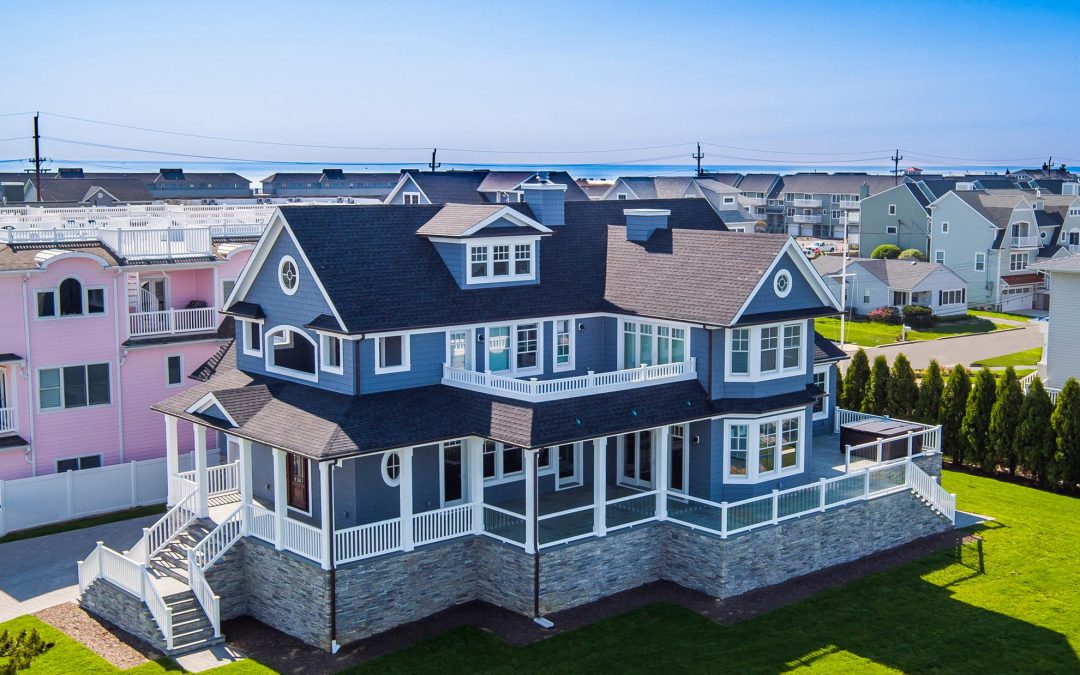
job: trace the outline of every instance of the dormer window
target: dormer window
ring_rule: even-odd
[[[494,242],[468,244],[469,269],[468,283],[491,283],[507,281],[535,280],[535,268],[533,262],[535,251],[535,241],[528,241],[524,243]]]

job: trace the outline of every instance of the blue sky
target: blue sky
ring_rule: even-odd
[[[881,149],[904,148],[908,164],[933,165],[932,155],[1018,165],[1048,155],[1080,165],[1080,80],[1065,73],[1080,31],[1080,15],[1074,2],[621,2],[445,3],[273,2],[143,2],[8,4],[1,27],[0,114],[35,110],[191,133],[295,143],[373,147],[521,150],[553,153],[493,154],[445,150],[446,161],[516,161],[589,162],[685,156],[684,147],[597,154],[561,152],[655,146],[700,140],[756,151],[706,147],[707,162],[746,163],[745,159],[855,159],[887,156]],[[264,146],[161,135],[46,117],[44,135],[109,145],[240,158],[324,161],[427,161],[427,150],[352,151]],[[46,153],[55,157],[157,159],[151,154],[50,142]],[[0,139],[20,135],[30,127],[28,117],[0,117]],[[0,160],[29,154],[27,140],[0,142]],[[807,154],[762,154],[760,148]]]

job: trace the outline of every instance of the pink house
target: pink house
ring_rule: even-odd
[[[218,312],[250,254],[254,238],[213,238],[209,227],[161,229],[0,230],[0,387],[0,481],[165,456],[163,420],[149,406],[190,386],[187,375],[210,357],[220,346],[219,336],[231,337],[231,326],[222,327]],[[181,439],[180,452],[191,451],[193,438]],[[207,447],[218,446],[211,436]]]

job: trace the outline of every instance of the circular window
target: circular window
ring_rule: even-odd
[[[279,283],[282,289],[286,294],[291,295],[295,293],[297,289],[299,279],[297,266],[294,259],[289,256],[284,256],[280,262],[279,271]]]
[[[792,284],[792,278],[790,273],[786,270],[780,270],[774,277],[773,283],[774,285],[774,290],[777,296],[782,298],[787,296],[790,293]]]
[[[401,456],[399,452],[386,452],[383,457],[382,472],[384,481],[391,486],[396,486],[400,483],[401,463]]]

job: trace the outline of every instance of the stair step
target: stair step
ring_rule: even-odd
[[[168,652],[170,656],[178,656],[208,648],[214,645],[223,643],[225,638],[211,638],[199,640],[193,642],[182,644],[176,644],[174,641],[174,648]]]

